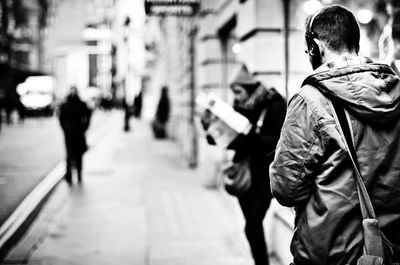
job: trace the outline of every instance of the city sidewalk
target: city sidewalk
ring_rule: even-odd
[[[243,220],[235,198],[228,196],[223,191],[205,189],[201,184],[200,171],[188,169],[186,163],[180,156],[176,144],[170,140],[158,141],[153,139],[148,121],[131,120],[132,130],[127,133],[123,132],[123,116],[120,112],[115,118],[109,120],[110,124],[106,135],[91,147],[85,158],[83,184],[68,187],[65,182],[59,184],[26,235],[10,253],[4,264],[59,265],[69,264],[90,265],[130,264],[135,265],[249,265],[253,263],[243,233]]]

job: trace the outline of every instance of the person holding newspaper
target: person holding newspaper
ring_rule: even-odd
[[[263,227],[263,221],[270,203],[272,197],[270,191],[268,168],[274,157],[274,151],[279,138],[286,111],[286,102],[278,92],[272,88],[268,89],[264,86],[251,75],[244,64],[239,67],[239,69],[230,85],[231,90],[234,95],[234,102],[233,106],[235,110],[246,117],[252,125],[252,128],[248,134],[241,134],[226,147],[235,151],[233,159],[224,167],[226,171],[234,170],[236,163],[245,159],[249,159],[249,164],[250,174],[252,179],[250,188],[243,193],[237,196],[242,211],[245,219],[245,234],[249,243],[254,260],[256,265],[265,265],[269,264],[266,244]],[[203,115],[201,122],[206,131],[210,125],[211,113],[207,110]],[[263,112],[264,112],[260,128],[256,130],[260,117]],[[211,137],[207,134],[207,139],[210,144],[215,143]]]

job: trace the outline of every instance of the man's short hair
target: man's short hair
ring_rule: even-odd
[[[331,6],[325,7],[313,14],[306,19],[306,34],[312,32],[316,33],[317,40],[318,39],[325,42],[329,49],[338,52],[342,52],[346,50],[355,50],[358,52],[359,48],[360,34],[360,27],[353,13],[344,7],[337,5],[333,5]]]

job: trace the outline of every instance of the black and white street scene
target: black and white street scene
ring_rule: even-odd
[[[367,265],[400,265],[400,0],[0,0],[0,265]]]

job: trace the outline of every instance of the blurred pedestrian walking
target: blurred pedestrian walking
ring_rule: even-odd
[[[170,111],[170,101],[168,93],[168,88],[169,87],[165,86],[161,88],[161,94],[157,107],[155,115],[155,117],[152,123],[152,127],[155,138],[162,139],[167,137],[167,133],[166,126],[169,119]]]
[[[122,104],[122,105],[124,112],[124,130],[125,132],[129,132],[131,128],[130,121],[131,116],[132,112],[132,108],[129,103],[128,103],[126,98],[124,98]]]
[[[264,235],[263,220],[269,207],[270,201],[272,197],[270,191],[268,168],[273,159],[275,148],[278,141],[286,110],[286,103],[279,93],[273,88],[267,88],[264,86],[251,75],[245,65],[241,65],[230,86],[234,96],[234,109],[249,119],[253,127],[248,135],[239,135],[227,148],[235,151],[233,162],[225,166],[225,171],[231,171],[235,169],[235,164],[245,159],[249,159],[249,164],[252,181],[249,189],[237,197],[245,219],[245,234],[249,243],[254,260],[256,265],[265,265],[269,264],[266,241]],[[206,131],[209,125],[208,111],[207,110],[202,120],[202,125]],[[208,136],[208,141],[212,144],[213,140]]]
[[[2,130],[3,122],[3,111],[5,108],[5,93],[4,91],[0,89],[0,131]]]
[[[66,162],[66,173],[65,178],[68,184],[72,184],[72,171],[74,167],[77,172],[78,183],[82,181],[82,159],[83,155],[87,150],[88,146],[87,146],[85,134],[90,124],[91,111],[83,101],[79,97],[77,88],[73,86],[70,90],[70,92],[65,101],[60,108],[59,118],[61,126],[65,136],[66,152],[67,157]]]
[[[25,121],[26,111],[25,107],[21,101],[21,99],[19,95],[18,95],[16,99],[16,104],[15,102],[17,111],[18,114],[19,122],[22,122],[21,123]]]
[[[12,122],[12,114],[14,106],[14,102],[13,100],[10,92],[6,92],[6,96],[4,102],[4,107],[6,115],[6,121],[7,125],[10,125]]]
[[[374,257],[377,262],[385,256],[385,264],[395,264],[386,259],[390,253],[386,247],[384,255],[380,230],[393,245],[395,253],[400,258],[400,199],[399,195],[400,185],[399,171],[400,151],[400,80],[387,64],[374,63],[371,59],[358,56],[360,37],[360,30],[357,20],[352,12],[340,6],[327,6],[306,19],[306,49],[314,72],[306,78],[301,89],[291,98],[274,161],[270,168],[270,174],[272,193],[281,204],[296,209],[295,230],[290,249],[294,257],[294,264],[326,265],[365,264],[383,264],[381,263],[359,263],[361,255],[364,260]],[[369,195],[373,207],[366,207],[366,199],[359,200]],[[371,208],[375,211],[378,226],[372,222],[375,218]],[[354,164],[350,158],[350,153],[354,154]],[[371,228],[375,229],[373,234],[367,233]],[[365,185],[366,193],[361,191]]]
[[[134,104],[133,113],[134,117],[139,118],[140,118],[142,109],[143,99],[143,94],[141,90],[136,96],[135,95],[133,106]]]

